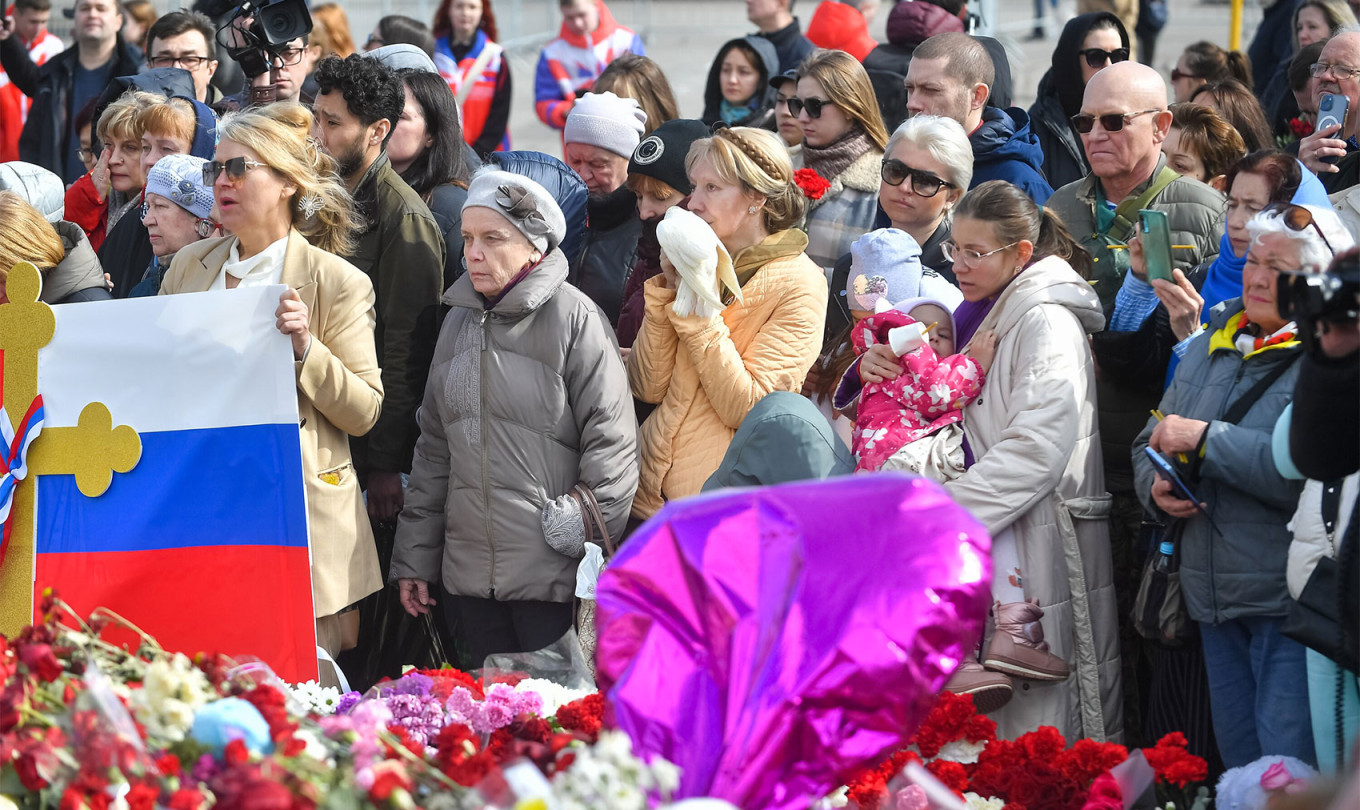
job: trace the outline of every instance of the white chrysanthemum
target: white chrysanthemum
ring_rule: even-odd
[[[970,810],[1002,810],[1005,805],[1005,801],[996,797],[985,798],[971,791],[963,794],[966,806]]]
[[[965,740],[953,740],[942,746],[936,758],[942,760],[968,764],[976,763],[980,754],[986,747],[986,743],[982,741],[976,742]]]
[[[195,710],[216,696],[205,675],[182,654],[176,654],[168,660],[154,661],[147,666],[141,689],[131,692],[130,701],[134,713],[153,740],[175,742],[183,741],[192,725]]]
[[[541,697],[543,705],[541,715],[547,718],[553,717],[562,706],[592,694],[595,690],[571,689],[545,679],[531,678],[519,682],[515,687],[516,692],[535,692]]]
[[[289,686],[288,690],[292,697],[301,704],[301,710],[320,715],[333,715],[342,695],[336,687],[323,687],[316,681],[312,680],[304,683]]]

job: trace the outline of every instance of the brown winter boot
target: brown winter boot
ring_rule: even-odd
[[[1053,682],[1065,680],[1071,672],[1066,662],[1051,652],[1043,637],[1043,631],[1039,621],[1044,615],[1036,600],[994,605],[995,630],[983,650],[982,667],[1016,677]]]
[[[1001,672],[987,671],[971,654],[964,661],[953,675],[945,687],[946,691],[962,695],[972,695],[977,712],[985,714],[996,711],[1008,703],[1012,696],[1013,688],[1009,677]]]

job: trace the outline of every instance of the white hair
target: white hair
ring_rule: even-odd
[[[1289,227],[1284,220],[1284,209],[1269,208],[1255,215],[1246,225],[1253,246],[1265,235],[1281,235],[1298,242],[1299,269],[1311,268],[1315,271],[1325,271],[1331,263],[1334,256],[1354,246],[1356,242],[1333,209],[1310,205],[1302,205],[1312,216],[1317,229],[1310,226],[1296,231]]]
[[[947,167],[947,176],[943,178],[961,191],[968,191],[973,175],[973,150],[966,133],[958,122],[950,118],[924,114],[919,114],[905,120],[890,136],[885,149],[885,157],[889,157],[897,145],[905,140],[926,151]]]

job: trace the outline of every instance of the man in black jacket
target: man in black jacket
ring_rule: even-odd
[[[0,34],[0,61],[13,84],[34,101],[19,142],[20,159],[48,168],[69,184],[85,173],[85,166],[78,156],[79,138],[73,124],[76,113],[101,93],[114,77],[135,74],[141,66],[141,56],[121,39],[122,14],[117,0],[79,0],[75,6],[74,27],[75,45],[38,67],[33,64],[22,43],[5,31]]]
[[[795,68],[816,48],[802,33],[799,22],[791,13],[794,0],[746,0],[749,21],[758,27],[758,35],[769,39],[775,46],[779,59],[779,73]]]

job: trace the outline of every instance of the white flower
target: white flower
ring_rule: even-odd
[[[971,791],[963,794],[966,806],[970,810],[1002,810],[1005,805],[1004,800],[995,797],[985,798]]]
[[[300,684],[288,686],[288,690],[292,697],[301,704],[301,711],[323,715],[333,715],[341,697],[340,691],[334,687],[321,687],[317,681],[313,680]]]
[[[952,741],[942,746],[936,758],[942,760],[968,764],[976,763],[980,754],[986,747],[986,743],[982,741],[976,742],[961,739]]]
[[[568,688],[547,679],[530,678],[519,682],[514,688],[518,693],[531,692],[537,693],[542,699],[543,706],[540,714],[546,718],[554,717],[562,706],[594,693],[595,690],[575,689]]]
[[[149,736],[160,741],[177,742],[184,740],[192,725],[195,710],[216,696],[206,676],[182,654],[176,654],[168,660],[157,660],[147,666],[141,689],[131,692],[130,700],[134,714],[146,729]]]
[[[848,806],[848,786],[842,786],[831,794],[817,801],[814,805],[814,810],[827,810],[831,808],[839,808]]]

